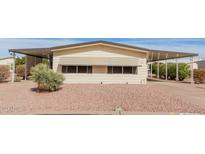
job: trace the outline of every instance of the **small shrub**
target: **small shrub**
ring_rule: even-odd
[[[205,69],[195,69],[194,72],[194,81],[197,83],[205,83]]]
[[[10,76],[10,69],[8,65],[0,65],[0,82],[3,81],[7,80]]]
[[[63,83],[64,79],[63,75],[55,72],[53,70],[49,69],[47,65],[42,63],[37,65],[31,69],[31,76],[32,74],[31,79],[33,79],[36,83],[37,81],[38,87],[38,89],[41,90],[46,90],[53,91],[57,90],[62,83]]]
[[[13,81],[17,82],[21,82],[22,78],[23,77],[15,76],[15,80]]]
[[[22,77],[26,76],[25,75],[25,65],[17,65],[16,68],[16,72],[17,76]]]

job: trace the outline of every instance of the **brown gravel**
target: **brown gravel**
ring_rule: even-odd
[[[61,89],[55,92],[50,93],[46,92],[37,93],[33,88],[37,85],[30,81],[24,81],[24,82],[12,84],[13,83],[0,83],[0,114],[79,114],[83,113],[88,114],[104,114],[108,113],[112,114],[116,112],[113,110],[120,106],[125,112],[122,113],[128,113],[135,114],[143,112],[148,113],[154,112],[157,113],[165,113],[169,114],[173,113],[190,113],[205,114],[205,107],[196,103],[185,97],[179,94],[175,94],[158,87],[157,85],[109,85],[87,84],[67,84],[63,85]]]

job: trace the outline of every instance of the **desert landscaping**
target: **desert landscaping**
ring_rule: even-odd
[[[196,87],[198,86],[182,83],[174,83],[164,82],[148,81],[148,85],[137,85],[115,84],[63,84],[60,89],[54,92],[36,92],[36,84],[32,81],[24,81],[17,83],[0,83],[0,114],[119,114],[118,110],[120,109],[120,114],[205,114],[205,92],[205,87]]]

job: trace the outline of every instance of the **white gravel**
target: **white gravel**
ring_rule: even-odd
[[[13,84],[9,83],[0,83],[0,114],[82,114],[80,113],[89,114],[99,114],[108,113],[112,114],[114,110],[118,107],[122,108],[124,111],[124,113],[128,112],[132,114],[141,113],[168,113],[166,114],[175,113],[190,113],[205,114],[205,108],[197,104],[195,104],[188,99],[184,97],[179,94],[178,95],[171,93],[171,91],[166,91],[162,90],[156,86],[144,85],[109,85],[87,84],[64,84],[60,90],[51,93],[47,92],[36,93],[32,88],[36,88],[36,84],[30,81],[25,82],[17,83]]]

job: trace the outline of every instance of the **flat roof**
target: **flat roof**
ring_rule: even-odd
[[[173,51],[161,50],[150,49],[136,46],[132,45],[129,45],[125,44],[99,40],[99,41],[86,42],[82,43],[71,44],[59,46],[56,46],[48,48],[34,48],[16,49],[9,49],[9,52],[11,52],[23,54],[37,57],[46,58],[48,57],[48,55],[58,51],[58,50],[65,49],[81,47],[86,46],[99,45],[97,44],[106,45],[110,45],[122,48],[125,48],[135,50],[138,52],[143,52],[147,53],[147,59],[149,62],[153,61],[157,61],[169,59],[181,58],[197,56],[199,55],[196,53],[190,53]]]
[[[0,60],[11,59],[13,58],[11,57],[3,57],[1,58],[0,56]]]

